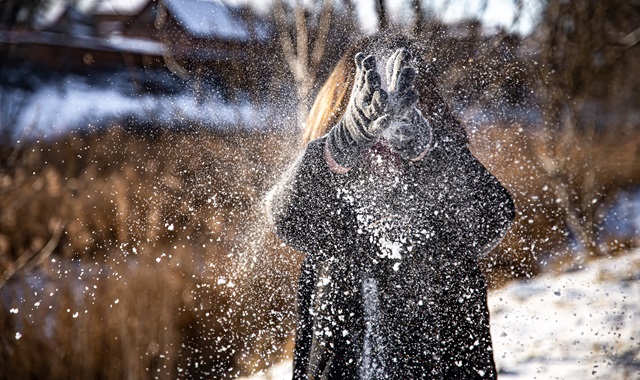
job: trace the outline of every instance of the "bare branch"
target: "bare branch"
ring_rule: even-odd
[[[376,10],[378,14],[379,20],[379,30],[384,30],[388,29],[389,25],[389,23],[386,6],[385,1],[386,0],[376,0]]]
[[[304,78],[308,72],[308,61],[309,37],[304,6],[297,0],[295,8],[295,16],[297,51],[297,60],[302,77]]]
[[[628,48],[632,47],[640,42],[640,27],[638,28],[621,39],[619,41],[620,44],[624,45]]]
[[[284,8],[283,0],[276,0],[274,3],[274,7],[276,23],[278,30],[278,34],[284,56],[296,81],[298,81],[300,76],[297,57],[292,38],[288,31],[286,18],[286,14]]]
[[[319,25],[314,44],[314,47],[311,58],[311,71],[315,73],[319,67],[323,56],[329,32],[333,6],[333,0],[324,0],[323,7],[320,16]]]
[[[182,66],[175,58],[171,48],[168,48],[163,51],[163,61],[168,69],[183,80],[189,78],[189,71]],[[159,3],[154,21],[154,25],[157,30],[162,31],[166,25],[168,14],[167,10],[163,3]],[[170,41],[161,31],[160,38],[166,46],[170,46]]]
[[[414,33],[418,33],[422,28],[424,23],[422,4],[421,0],[413,0],[413,6],[415,13],[415,19],[413,27]]]
[[[354,0],[344,0],[345,6],[347,10],[348,15],[350,15],[350,16],[355,14],[355,5],[353,1]]]
[[[295,34],[295,51],[293,37],[289,34],[287,20],[282,0],[276,0],[274,5],[276,22],[279,32],[283,53],[295,80],[298,99],[298,118],[301,123],[308,111],[309,95],[313,87],[324,54],[330,27],[333,7],[333,0],[324,0],[319,17],[315,38],[311,42],[307,16],[307,11],[300,0],[296,0],[294,12]],[[313,42],[313,48],[309,45]]]
[[[483,15],[486,11],[488,4],[488,0],[481,0],[481,1],[478,12],[479,15]]]
[[[38,253],[33,252],[29,249],[22,254],[7,268],[5,270],[0,280],[0,289],[18,272],[23,269],[32,269],[43,263],[53,252],[58,245],[63,231],[63,227],[61,221],[56,219],[51,223],[50,227],[52,231],[50,240],[48,242]]]
[[[519,22],[522,16],[523,8],[523,1],[521,0],[513,0],[516,9],[515,10],[514,19],[512,20],[511,27],[512,28]]]

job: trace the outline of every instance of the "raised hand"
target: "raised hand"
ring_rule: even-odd
[[[381,81],[380,76],[376,70],[376,64],[375,57],[371,55],[366,57],[362,52],[355,55],[356,69],[356,76],[349,104],[345,116],[349,118],[353,118],[353,121],[362,132],[373,136],[377,136],[381,130],[386,128],[388,120],[388,116],[385,112],[388,97],[386,92],[381,89]],[[356,117],[361,115],[365,117]]]
[[[387,60],[386,73],[389,89],[388,112],[390,119],[389,126],[382,135],[391,147],[395,151],[404,159],[419,159],[430,148],[432,137],[432,130],[427,120],[416,107],[418,100],[418,95],[414,88],[417,72],[411,65],[412,56],[406,49],[399,49]]]
[[[349,168],[353,166],[362,152],[369,148],[376,140],[380,133],[388,127],[391,116],[386,112],[388,97],[386,92],[381,89],[381,81],[380,76],[376,70],[375,56],[365,56],[362,52],[355,55],[356,75],[349,102],[341,121],[332,128],[327,139],[327,147],[333,159],[344,168]]]

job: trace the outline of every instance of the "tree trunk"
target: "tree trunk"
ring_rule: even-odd
[[[310,94],[314,84],[323,58],[331,21],[333,4],[333,0],[324,0],[322,9],[319,16],[315,38],[311,39],[305,10],[300,1],[296,2],[293,12],[295,25],[295,39],[290,35],[283,0],[277,0],[274,4],[276,25],[284,55],[297,87],[297,122],[300,127],[306,119],[310,105]],[[314,46],[310,46],[312,40]]]
[[[413,33],[414,35],[418,35],[423,29],[424,25],[424,18],[421,0],[413,0],[413,6],[415,13],[415,19],[413,27]]]
[[[376,10],[378,14],[379,21],[378,26],[379,26],[379,30],[382,31],[387,30],[389,27],[389,22],[388,17],[385,0],[376,0]]]

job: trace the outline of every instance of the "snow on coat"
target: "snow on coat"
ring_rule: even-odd
[[[301,270],[298,300],[298,321],[294,365],[294,378],[351,379],[447,379],[496,378],[489,327],[489,314],[486,303],[486,285],[476,261],[492,249],[506,233],[515,215],[513,202],[509,194],[469,151],[465,144],[435,129],[433,149],[419,162],[404,161],[382,144],[377,144],[361,157],[360,163],[346,174],[335,174],[330,171],[323,156],[325,137],[312,141],[271,191],[267,199],[272,222],[278,235],[290,246],[307,254]]]

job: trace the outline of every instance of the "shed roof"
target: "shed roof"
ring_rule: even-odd
[[[134,16],[140,13],[151,0],[102,0],[97,3],[92,11],[93,14],[102,15],[115,15]]]
[[[201,38],[210,38],[245,41],[251,39],[251,33],[241,18],[230,12],[229,6],[218,0],[163,0],[166,5],[168,10],[179,24],[190,34],[194,37]]]

